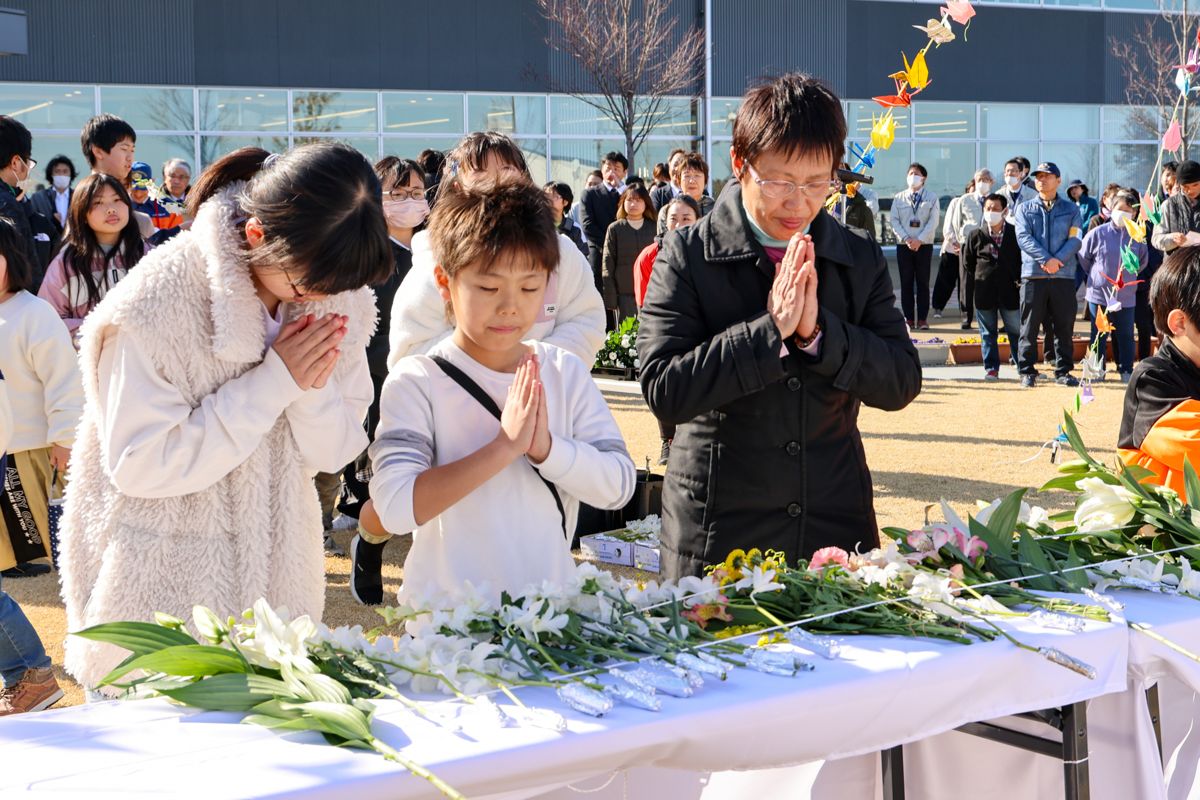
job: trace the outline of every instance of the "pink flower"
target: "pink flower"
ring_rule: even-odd
[[[836,564],[844,568],[848,568],[849,564],[849,555],[845,550],[835,547],[826,547],[815,552],[809,564],[809,569],[813,571],[824,569],[827,565]]]
[[[985,551],[987,550],[987,546],[985,542],[976,536],[970,535],[958,529],[954,529],[954,544],[956,548],[966,556],[968,560],[974,560]]]
[[[961,590],[961,586],[965,585],[964,580],[964,568],[962,564],[958,563],[953,565],[949,570],[953,588],[952,593],[957,596]]]
[[[918,551],[923,551],[932,549],[932,539],[928,531],[922,529],[911,531],[907,537],[907,542],[909,546]]]
[[[682,611],[682,616],[697,624],[701,629],[705,629],[710,620],[715,619],[728,622],[733,620],[726,607],[727,600],[723,595],[719,595],[719,601],[713,603],[698,605]]]
[[[932,540],[932,549],[939,550],[946,544],[950,542],[957,530],[945,525],[935,525],[930,527],[930,533]]]

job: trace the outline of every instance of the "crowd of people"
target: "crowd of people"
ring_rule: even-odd
[[[1141,203],[1135,191],[1112,185],[1097,204],[1078,181],[1062,196],[1058,166],[1011,159],[1000,190],[984,168],[941,217],[923,165],[914,164],[890,211],[902,287],[898,309],[886,259],[873,234],[854,225],[879,211],[870,191],[835,180],[847,133],[839,99],[819,80],[793,73],[750,89],[733,124],[732,179],[714,200],[701,155],[677,149],[648,181],[630,174],[625,154],[608,152],[579,195],[565,182],[536,184],[518,143],[498,132],[471,132],[451,152],[385,157],[373,165],[343,143],[307,144],[278,155],[248,146],[221,157],[196,177],[182,158],[164,163],[161,184],[136,156],[136,133],[124,120],[102,113],[84,126],[80,145],[91,172],[79,181],[71,159],[58,155],[44,170],[50,188],[30,194],[32,136],[18,120],[0,115],[0,451],[7,454],[0,504],[0,580],[43,574],[57,563],[69,630],[163,612],[187,618],[193,604],[236,614],[259,598],[319,619],[324,606],[324,552],[340,552],[331,532],[352,528],[350,592],[361,604],[381,605],[383,550],[396,535],[412,535],[401,596],[412,603],[470,585],[499,592],[566,575],[581,508],[622,509],[635,491],[636,471],[620,431],[589,371],[608,331],[637,315],[641,387],[663,437],[663,575],[681,578],[745,545],[805,556],[821,547],[869,545],[879,538],[857,420],[860,404],[900,410],[921,391],[921,365],[910,336],[959,289],[965,325],[979,321],[988,377],[999,374],[996,338],[1001,323],[1014,340],[1023,384],[1035,384],[1038,332],[1047,327],[1058,382],[1073,385],[1071,335],[1079,286],[1094,318],[1104,306],[1115,326],[1118,370],[1134,391],[1157,393],[1121,430],[1122,451],[1169,483],[1179,480],[1180,425],[1200,420],[1200,308],[1193,274],[1200,265],[1200,163],[1166,165],[1162,221],[1147,242],[1131,241],[1127,225]],[[17,604],[0,588],[0,715],[44,708],[61,698],[44,646]],[[124,656],[113,647],[69,636],[65,668],[97,699],[101,680]],[[1139,317],[1143,302],[1165,344],[1156,357],[1143,353]],[[1144,283],[1117,286],[1127,244],[1138,257]],[[930,296],[929,273],[939,223],[945,236],[938,280]],[[1176,248],[1185,255],[1166,264],[1150,290],[1149,274]]]

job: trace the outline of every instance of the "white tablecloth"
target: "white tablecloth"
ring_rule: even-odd
[[[440,701],[461,710],[464,733],[454,734],[415,717],[395,703],[379,703],[377,735],[473,798],[526,797],[577,781],[591,787],[616,770],[647,765],[679,770],[763,770],[822,759],[866,754],[949,730],[967,722],[1080,701],[1126,689],[1128,637],[1124,624],[1090,623],[1082,634],[1037,628],[1022,620],[1020,637],[1031,644],[1055,646],[1097,668],[1092,681],[1000,640],[967,646],[911,638],[849,637],[842,660],[817,660],[818,670],[787,679],[740,669],[724,683],[710,681],[693,699],[665,698],[661,714],[620,706],[602,720],[566,712],[571,728],[564,735],[533,728],[497,729],[454,701]],[[24,794],[103,797],[300,797],[411,798],[431,796],[430,786],[376,756],[319,745],[314,734],[281,736],[256,727],[235,724],[238,715],[189,711],[158,701],[97,704],[0,720],[0,797]],[[546,689],[522,692],[527,704],[563,709]]]

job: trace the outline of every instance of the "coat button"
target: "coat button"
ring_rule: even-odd
[[[795,441],[787,442],[786,449],[787,454],[791,456],[795,456],[799,454],[801,450],[800,444]]]
[[[792,503],[787,506],[787,511],[788,515],[794,518],[800,516],[802,509],[801,505],[798,503]]]
[[[788,389],[794,392],[799,390],[802,386],[802,382],[800,378],[793,376],[788,379],[786,383]]]

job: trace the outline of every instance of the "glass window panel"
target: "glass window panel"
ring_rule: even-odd
[[[156,135],[140,134],[137,138],[135,149],[135,160],[146,162],[151,167],[155,183],[161,183],[161,166],[170,158],[181,158],[191,164],[194,160],[195,139],[193,135]]]
[[[623,130],[601,109],[575,97],[557,95],[551,97],[552,134],[624,137]],[[648,134],[652,136],[666,135],[687,137],[695,135],[700,104],[684,98],[665,98],[660,108],[661,115]],[[714,101],[714,116],[719,115],[718,102]],[[639,109],[645,109],[645,101],[638,100]],[[731,130],[732,120],[730,116],[725,125]],[[596,98],[602,107],[603,101]]]
[[[568,183],[575,192],[576,197],[580,197],[586,184],[586,177],[592,171],[599,168],[601,158],[607,151],[624,149],[624,140],[612,139],[553,139],[550,180]]]
[[[730,156],[731,141],[713,141],[712,150],[712,160],[710,164],[710,177],[711,193],[714,198],[719,196],[725,185],[732,177],[732,168]]]
[[[881,212],[876,215],[876,233],[879,241],[884,241],[882,230],[886,222],[893,198],[896,194],[906,189],[905,176],[912,159],[909,142],[898,142],[891,149],[877,153],[876,166],[869,172],[875,179],[874,184],[868,185],[866,189],[874,192]]]
[[[1097,8],[1101,7],[1101,0],[1044,0],[1044,4],[1048,6],[1058,6],[1081,7]]]
[[[1036,144],[1028,141],[1022,142],[988,142],[980,142],[980,155],[982,162],[979,166],[985,166],[993,172],[998,187],[1002,184],[1005,164],[1009,159],[1018,156],[1023,156],[1029,159],[1032,166],[1037,166]]]
[[[92,86],[34,84],[11,84],[5,83],[0,91],[0,113],[14,117],[31,129],[80,129],[95,112],[94,90]]]
[[[138,132],[149,130],[192,130],[194,125],[193,90],[189,88],[120,87],[104,86],[100,88],[102,111],[113,114],[125,120]]]
[[[465,130],[463,107],[463,98],[461,94],[431,94],[416,92],[386,92],[383,96],[384,133],[411,133],[415,134],[438,133],[462,134]]]
[[[671,151],[679,147],[687,151],[693,151],[700,152],[698,142],[690,139],[676,139],[672,140],[660,139],[649,139],[643,142],[635,157],[631,162],[631,168],[634,174],[644,177],[649,185],[653,183],[653,167],[659,163],[667,163]],[[557,149],[559,140],[555,140],[555,149]]]
[[[288,148],[286,136],[265,136],[201,136],[200,141],[200,153],[201,169],[205,168],[221,157],[241,147],[259,147],[274,153],[284,153]]]
[[[710,131],[713,136],[731,136],[734,118],[741,103],[741,98],[713,98],[711,105],[712,113],[712,118],[710,122]]]
[[[210,90],[202,88],[199,92],[199,108],[198,131],[237,131],[254,132],[261,131],[287,135],[287,92],[280,90],[231,89]]]
[[[347,144],[361,152],[373,165],[378,159],[378,141],[376,137],[370,136],[309,136],[295,135],[292,140],[295,146],[309,143],[325,141],[336,141]]]
[[[1104,0],[1105,6],[1109,8],[1124,9],[1147,10],[1158,10],[1160,7],[1160,0]],[[1165,0],[1164,5],[1168,10],[1178,8],[1179,4],[1178,0]]]
[[[915,161],[925,166],[929,173],[925,185],[926,189],[937,193],[942,200],[941,207],[945,210],[950,198],[963,194],[976,169],[975,142],[953,143],[938,143],[918,142],[915,146]]]
[[[544,137],[539,139],[515,139],[521,149],[533,180],[539,186],[549,180],[550,171],[546,153],[546,140]]]
[[[1156,106],[1105,106],[1103,110],[1103,138],[1108,141],[1115,140],[1156,140],[1163,126],[1162,111]]]
[[[483,95],[471,95],[468,99],[468,129],[474,131],[482,131],[493,130],[508,134],[545,134],[546,130],[545,96]]]
[[[293,91],[292,98],[293,115],[292,130],[296,132],[331,132],[372,133],[377,130],[377,96],[375,92],[343,92],[320,90]]]
[[[1038,120],[1039,110],[1037,105],[987,103],[980,105],[980,137],[987,139],[1023,139],[1029,141],[1038,139]]]
[[[1063,191],[1071,180],[1080,179],[1091,188],[1099,186],[1099,144],[1061,143],[1042,143],[1040,161],[1049,161],[1055,163],[1062,173]],[[1097,190],[1094,195],[1100,195]]]
[[[89,168],[80,151],[80,139],[78,134],[51,135],[35,133],[32,136],[32,150],[31,157],[38,162],[32,173],[37,190],[45,188],[50,185],[45,176],[45,170],[51,159],[58,155],[65,155],[71,160],[80,179],[89,172]]]
[[[873,124],[872,115],[881,116],[886,110],[873,101],[850,101],[847,119],[849,137],[853,140],[860,141],[869,138]],[[909,125],[910,114],[909,109],[895,108],[892,113],[896,121],[895,134],[897,138],[907,138],[911,136]]]
[[[1138,187],[1140,191],[1145,185],[1155,168],[1158,156],[1158,146],[1154,144],[1113,144],[1103,146],[1102,176],[1093,193],[1096,197],[1100,194],[1103,185],[1113,182],[1126,186]]]
[[[1094,140],[1099,138],[1099,108],[1095,106],[1077,105],[1045,105],[1042,109],[1042,139],[1065,141]]]
[[[402,158],[415,159],[424,149],[432,149],[447,153],[455,147],[462,138],[458,136],[450,137],[431,137],[385,137],[383,141],[383,156],[392,155]]]
[[[974,104],[964,103],[922,102],[915,106],[915,121],[913,127],[913,135],[917,137],[950,138],[965,138],[974,139],[976,135],[976,108]]]

